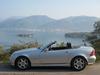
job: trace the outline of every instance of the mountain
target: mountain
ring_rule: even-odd
[[[48,30],[53,29],[51,30],[56,29],[60,31],[71,32],[89,32],[93,31],[94,27],[93,26],[94,22],[98,20],[99,19],[95,17],[83,16],[73,16],[75,17],[70,17],[58,20],[50,23],[46,24],[42,27],[40,28],[46,29],[50,29]]]
[[[57,32],[55,31],[64,32],[89,32],[93,31],[94,27],[93,28],[93,23],[99,19],[97,17],[85,16],[74,16],[70,17],[57,20],[56,20],[44,15],[35,15],[37,16],[32,16],[20,18],[15,18],[17,17],[10,18],[2,22],[0,22],[0,29],[19,29],[17,30],[22,29],[27,29],[25,30],[29,29],[33,30],[31,29],[37,29],[41,30],[50,31]]]
[[[49,16],[39,15],[35,15],[37,16],[32,16],[21,18],[13,18],[15,17],[11,18],[10,18],[0,23],[0,28],[7,28],[10,29],[8,28],[12,29],[10,28],[14,29],[13,28],[17,29],[21,28],[26,29],[31,29],[36,28],[41,25],[54,21],[56,21],[54,19],[47,17]]]

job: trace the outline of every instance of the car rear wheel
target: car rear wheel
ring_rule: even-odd
[[[15,64],[15,65],[17,68],[22,70],[29,69],[31,65],[30,64],[30,60],[29,62],[28,58],[24,57],[20,57],[16,59]]]
[[[73,59],[71,65],[74,70],[79,71],[83,70],[86,66],[87,64],[85,59],[81,57],[77,57]]]

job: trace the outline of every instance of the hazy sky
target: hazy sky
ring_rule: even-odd
[[[53,18],[57,19],[66,17],[71,16],[77,16],[81,15],[94,16],[100,17],[100,0],[0,0],[0,19],[3,19],[14,16],[24,16],[39,15],[46,15]]]

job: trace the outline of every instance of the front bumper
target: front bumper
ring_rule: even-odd
[[[14,66],[15,65],[13,60],[9,59],[11,60],[9,61],[12,66]]]
[[[10,59],[10,61],[9,61],[12,66],[15,66],[15,61],[16,57],[15,56],[11,56]]]

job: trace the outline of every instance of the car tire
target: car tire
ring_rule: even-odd
[[[17,69],[24,70],[29,69],[31,66],[31,64],[28,58],[26,57],[20,56],[22,57],[18,57],[15,62],[15,66]]]
[[[76,57],[72,60],[71,65],[71,66],[74,70],[79,71],[83,70],[87,65],[87,63],[84,57]]]

